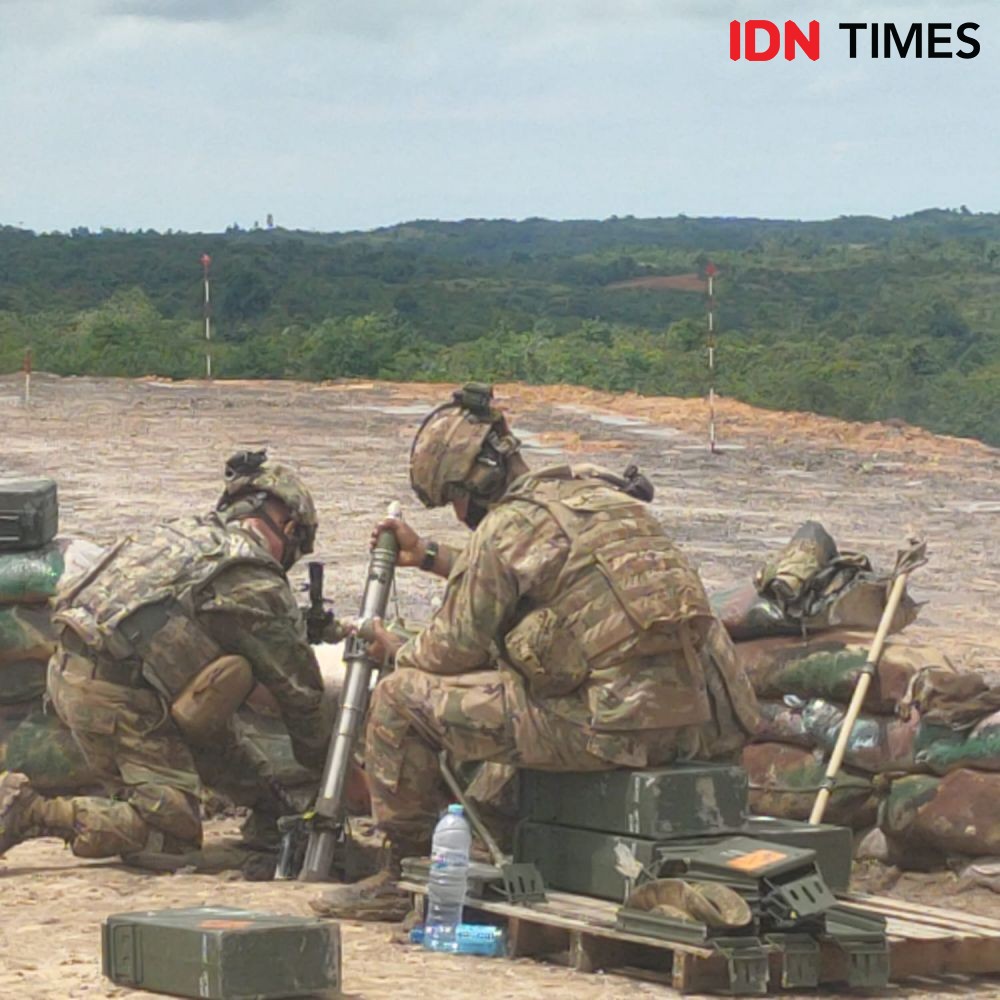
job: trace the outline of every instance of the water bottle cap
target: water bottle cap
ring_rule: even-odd
[[[464,810],[462,805],[456,803],[448,805],[448,813],[454,815],[464,815]]]

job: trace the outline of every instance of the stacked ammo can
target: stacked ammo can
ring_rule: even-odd
[[[738,834],[816,851],[817,867],[833,891],[847,890],[852,854],[851,830],[829,825],[810,826],[804,822],[749,816],[747,774],[740,766],[725,764],[695,763],[645,770],[618,770],[594,773],[521,772],[521,819],[515,836],[515,860],[536,863],[547,887],[622,902],[629,884],[618,858],[622,849],[627,850],[651,878],[668,872],[670,860]]]

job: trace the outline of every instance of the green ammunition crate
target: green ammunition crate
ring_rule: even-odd
[[[0,477],[0,552],[28,550],[43,547],[55,537],[58,527],[57,483],[47,478],[19,479],[8,477]]]
[[[773,817],[751,816],[743,831],[745,835],[790,846],[812,849],[816,852],[817,866],[827,885],[835,892],[846,892],[849,886],[853,856],[854,840],[852,830],[848,827],[826,824],[811,825],[805,822]]]
[[[102,927],[103,974],[117,984],[180,996],[213,1000],[266,1000],[312,996],[336,997],[341,981],[340,925],[311,918],[275,915],[226,907],[198,907],[194,908],[126,913],[109,916]]]
[[[657,874],[662,863],[674,858],[682,860],[690,853],[726,839],[726,835],[664,840],[619,835],[556,824],[538,823],[528,820],[518,824],[515,836],[514,859],[519,862],[532,862],[538,867],[547,888],[623,902],[627,881],[617,867],[616,849],[624,846],[650,874]],[[835,892],[846,891],[849,882],[853,844],[851,829],[827,825],[812,826],[797,821],[752,817],[739,833],[773,843],[815,850],[817,866],[828,886]]]
[[[748,780],[745,770],[735,765],[692,763],[645,770],[616,770],[592,773],[521,772],[521,818],[541,823],[557,823],[564,826],[656,840],[740,832],[748,816]]]
[[[514,861],[534,863],[540,872],[546,888],[624,902],[627,880],[616,868],[616,847],[623,845],[644,868],[651,870],[658,857],[659,842],[649,839],[619,835],[567,826],[522,820],[516,828],[514,846]]]

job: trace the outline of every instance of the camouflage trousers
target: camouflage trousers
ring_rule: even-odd
[[[682,757],[700,756],[699,727],[614,734],[624,756],[618,755],[609,741],[596,741],[585,720],[590,716],[585,696],[558,699],[558,713],[530,697],[518,675],[507,669],[446,676],[401,668],[383,680],[373,692],[366,733],[366,767],[375,821],[392,842],[405,850],[422,851],[428,846],[433,827],[451,797],[440,775],[438,754],[445,749],[453,762],[486,761],[530,769],[564,771],[603,771],[640,756],[643,765],[658,766]]]
[[[104,783],[105,796],[72,797],[73,832],[69,843],[75,855],[91,858],[133,854],[144,850],[178,852],[200,848],[202,839],[200,800],[203,784],[226,795],[239,805],[265,805],[270,774],[269,764],[258,750],[240,738],[234,723],[220,729],[211,745],[198,746],[183,738],[161,699],[151,688],[122,686],[93,678],[94,666],[87,657],[58,648],[49,664],[48,693],[60,718],[70,728],[90,767]]]

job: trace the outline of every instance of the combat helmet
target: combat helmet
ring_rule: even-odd
[[[224,490],[215,507],[225,521],[254,516],[266,521],[280,535],[285,536],[280,526],[272,523],[264,505],[268,495],[278,499],[289,509],[295,526],[294,534],[287,538],[282,563],[287,570],[302,556],[313,551],[318,522],[315,504],[310,492],[299,475],[289,467],[278,463],[268,463],[266,450],[237,452],[227,460],[224,473]]]
[[[520,442],[509,430],[505,416],[493,404],[493,386],[476,383],[469,383],[453,393],[451,401],[437,407],[425,418],[413,440],[410,455],[410,479],[413,490],[426,507],[440,507],[454,500],[456,490],[463,490],[480,501],[487,502],[497,499],[506,485],[507,459],[519,450]]]

